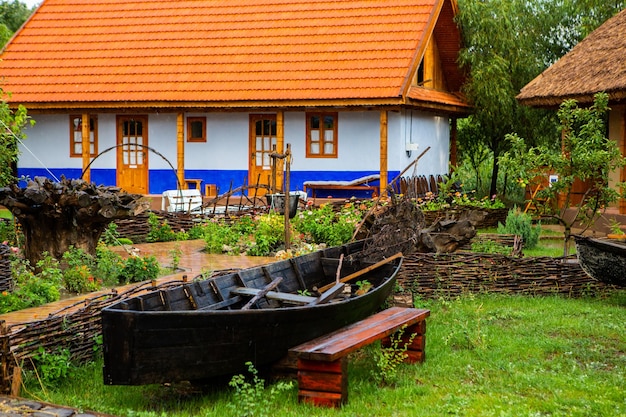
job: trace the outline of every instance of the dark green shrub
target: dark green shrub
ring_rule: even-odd
[[[530,249],[534,248],[537,245],[541,231],[541,225],[532,226],[532,219],[530,215],[526,213],[522,213],[517,207],[509,210],[504,226],[499,222],[498,229],[498,233],[505,234],[514,234],[522,237],[524,247]]]

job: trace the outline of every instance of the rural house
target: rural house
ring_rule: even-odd
[[[191,183],[212,193],[245,184],[269,183],[271,152],[283,153],[289,143],[292,156],[290,190],[301,190],[305,181],[349,181],[370,175],[383,188],[424,149],[431,148],[417,164],[417,175],[447,174],[457,117],[465,117],[470,107],[459,92],[465,76],[456,63],[461,38],[453,17],[457,11],[456,0],[338,0],[328,1],[288,0],[256,1],[226,0],[45,0],[4,49],[0,64],[3,88],[11,105],[24,104],[37,125],[27,128],[18,167],[18,175],[83,178],[99,184],[119,186],[131,193],[156,194]]]
[[[608,122],[608,138],[617,142],[622,154],[626,156],[626,10],[623,10],[591,33],[568,53],[523,88],[517,98],[524,105],[540,107],[557,107],[566,99],[574,99],[583,104],[593,103],[595,93],[606,92],[609,96],[609,105],[611,109]],[[616,183],[626,181],[626,169],[622,168],[619,172],[612,172],[611,182]],[[619,214],[626,214],[626,200],[621,199],[619,203]]]

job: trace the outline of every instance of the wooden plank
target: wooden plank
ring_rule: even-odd
[[[273,280],[262,289],[255,294],[242,308],[242,310],[247,310],[253,306],[258,300],[264,297],[271,290],[275,288],[282,282],[283,278],[281,275]],[[264,272],[268,271],[263,267]]]
[[[220,302],[203,307],[202,307],[197,310],[217,310],[228,307],[244,300],[239,296],[235,296]]]
[[[314,391],[304,390],[299,390],[298,395],[298,400],[301,402],[308,403],[316,406],[333,407],[338,407],[345,402],[343,396],[339,393],[318,392]]]
[[[311,305],[326,304],[332,300],[336,296],[343,291],[346,284],[340,282],[331,288],[324,292],[314,301],[309,304]]]
[[[290,303],[299,304],[309,304],[317,300],[317,297],[305,296],[296,294],[279,292],[272,291],[268,291],[265,295],[266,298]],[[246,296],[255,296],[263,290],[252,288],[242,287],[238,287],[232,290],[231,289],[231,294]]]
[[[292,348],[291,351],[295,352],[299,357],[313,360],[328,361],[333,361],[345,355],[371,343],[375,340],[379,340],[395,332],[404,326],[409,326],[423,320],[431,314],[429,310],[396,307],[392,307],[358,322],[326,335]]]

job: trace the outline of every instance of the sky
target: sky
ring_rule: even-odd
[[[31,8],[40,4],[43,0],[20,0],[21,2],[25,4],[30,8]]]

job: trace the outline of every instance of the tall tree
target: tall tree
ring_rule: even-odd
[[[0,1],[0,46],[4,46],[15,32],[20,28],[33,12],[33,9],[30,8],[25,4],[17,0],[11,1]]]
[[[10,108],[7,101],[7,94],[0,88],[0,148],[2,151],[0,153],[0,187],[16,182],[15,169],[19,154],[18,149],[18,142],[24,138],[22,130],[28,123],[35,124],[27,114],[26,108],[20,105],[15,109]]]
[[[591,31],[625,6],[626,0],[459,0],[458,22],[463,36],[464,47],[460,55],[460,63],[468,69],[468,81],[463,89],[475,107],[475,112],[466,126],[472,126],[471,141],[483,143],[493,154],[490,194],[495,195],[499,170],[498,156],[509,146],[504,136],[514,131],[528,140],[530,145],[549,143],[558,146],[557,121],[554,111],[538,110],[520,106],[515,99],[521,88],[559,58]],[[459,140],[468,140],[469,134],[459,131]],[[465,149],[477,149],[476,143]]]

